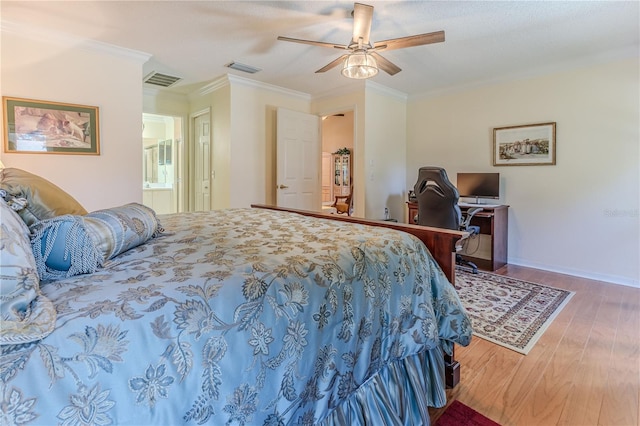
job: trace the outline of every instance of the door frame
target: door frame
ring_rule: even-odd
[[[336,114],[353,112],[353,151],[351,157],[351,175],[353,191],[353,211],[352,215],[357,215],[357,212],[364,212],[364,201],[361,204],[359,200],[364,200],[365,184],[361,176],[361,171],[360,161],[364,161],[364,149],[360,146],[360,142],[358,136],[358,112],[357,103],[349,105],[323,110],[316,114],[322,117]],[[363,171],[362,176],[364,176]]]
[[[175,165],[174,176],[174,190],[173,198],[175,202],[175,208],[177,212],[184,212],[187,206],[188,192],[188,183],[185,176],[187,154],[188,148],[184,142],[188,131],[185,116],[180,114],[160,112],[149,112],[145,111],[142,113],[143,123],[143,133],[144,127],[145,116],[155,116],[165,118],[170,118],[174,120],[179,119],[181,123],[180,138],[173,138],[175,157],[173,160]]]

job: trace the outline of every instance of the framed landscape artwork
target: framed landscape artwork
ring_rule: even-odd
[[[556,165],[556,122],[543,123],[495,128],[493,130],[493,166],[526,165]]]
[[[4,117],[4,153],[39,153],[100,155],[98,107],[9,97],[3,97]]]

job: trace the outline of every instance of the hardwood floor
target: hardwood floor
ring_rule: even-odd
[[[635,426],[640,425],[640,289],[528,268],[507,265],[496,272],[511,277],[574,291],[574,295],[527,356],[475,337],[467,348],[456,347],[456,357],[461,363],[461,382],[455,389],[446,391],[449,403],[457,399],[504,426],[516,425]],[[443,412],[443,408],[430,410],[432,425]]]

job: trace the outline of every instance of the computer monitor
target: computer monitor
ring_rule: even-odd
[[[476,203],[482,198],[498,199],[500,195],[500,182],[499,173],[458,173],[456,186],[460,197],[476,198]]]

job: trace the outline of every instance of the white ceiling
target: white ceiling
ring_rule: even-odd
[[[345,1],[14,1],[1,0],[0,10],[3,27],[16,26],[67,34],[78,38],[95,40],[151,54],[151,59],[144,67],[144,74],[157,71],[183,77],[182,81],[170,89],[185,93],[228,73],[318,96],[335,92],[359,83],[341,76],[339,66],[321,75],[314,72],[342,54],[339,50],[275,40],[280,35],[347,45],[351,40],[353,2]],[[381,72],[372,81],[410,95],[435,93],[550,72],[595,62],[639,55],[640,1],[368,1],[362,1],[375,7],[371,35],[374,41],[445,30],[446,42],[380,53],[403,70],[393,77]],[[224,67],[232,60],[263,69],[258,74],[247,74]]]

